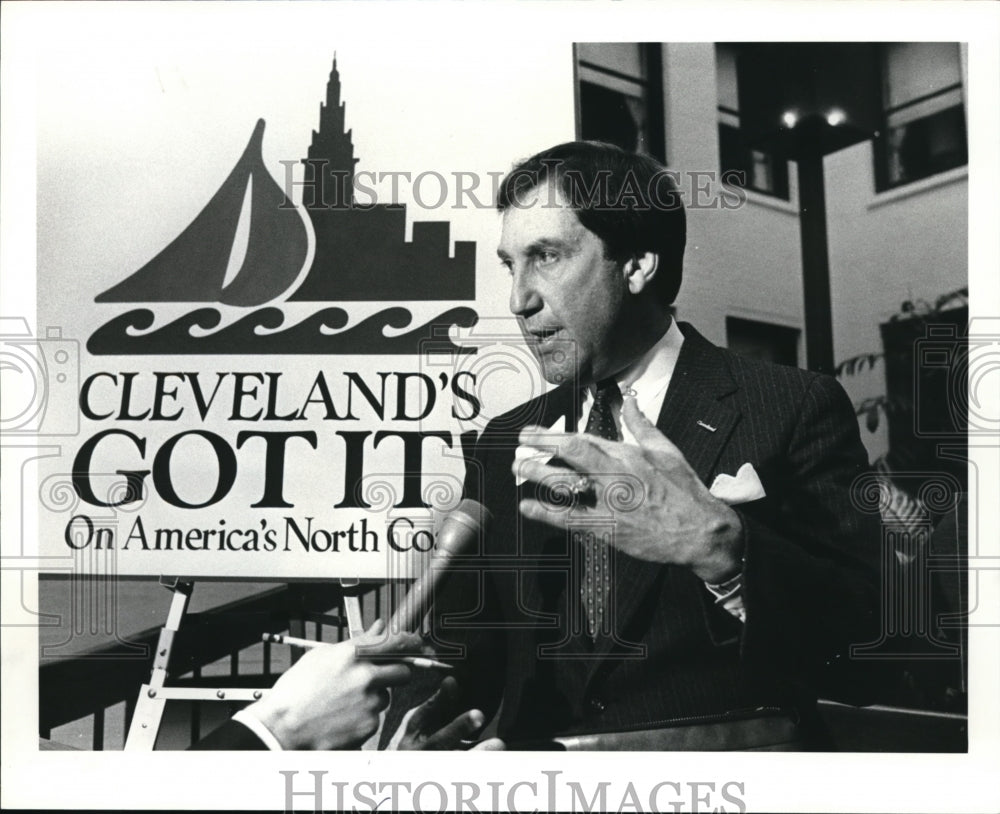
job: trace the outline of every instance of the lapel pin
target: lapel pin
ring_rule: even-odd
[[[717,428],[706,423],[698,419],[697,425],[711,432],[715,433]]]

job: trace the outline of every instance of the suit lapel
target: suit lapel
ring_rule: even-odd
[[[515,507],[507,516],[516,526],[500,530],[506,540],[517,541],[519,548],[517,554],[530,561],[567,555],[560,533],[542,524],[525,520],[516,507],[520,497],[536,496],[536,486],[526,483],[522,488],[515,485],[512,497]],[[578,406],[576,389],[570,386],[564,386],[547,393],[539,418],[531,420],[544,427],[549,427],[565,415],[568,432],[575,428]],[[536,611],[543,609],[554,609],[552,591],[543,589],[540,571],[530,569],[521,572],[519,579],[520,598],[522,607]]]
[[[657,421],[657,426],[679,449],[701,480],[707,484],[716,463],[741,414],[723,398],[737,389],[725,359],[718,349],[687,324],[679,324],[685,339]],[[664,572],[663,567],[617,553],[615,560],[615,630],[620,633],[630,629],[635,613]],[[598,645],[599,652],[609,650],[615,643],[606,637]],[[711,428],[706,430],[699,422]]]
[[[741,416],[738,410],[724,398],[738,389],[721,352],[687,324],[681,324],[685,340],[657,421],[657,426],[678,448],[701,479],[707,483],[717,460]]]

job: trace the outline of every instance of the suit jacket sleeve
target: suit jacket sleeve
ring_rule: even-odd
[[[247,727],[238,722],[231,719],[224,724],[191,746],[189,750],[228,750],[233,751],[266,750],[266,745]]]
[[[764,505],[748,504],[740,510],[745,536],[744,599],[747,615],[740,656],[747,676],[782,676],[826,696],[857,702],[869,700],[874,672],[850,656],[851,646],[877,640],[879,628],[880,523],[877,513],[863,513],[852,496],[852,482],[869,467],[853,409],[840,385],[828,376],[816,376],[806,388],[798,418],[788,444],[785,469],[780,480],[782,492]]]

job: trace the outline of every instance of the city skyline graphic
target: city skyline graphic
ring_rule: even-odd
[[[318,129],[314,130],[304,165],[303,206],[314,235],[315,249],[309,270],[302,274],[310,240],[304,218],[267,169],[261,157],[265,122],[259,119],[246,148],[219,189],[186,229],[143,267],[96,297],[96,304],[186,302],[257,308],[220,329],[224,314],[215,307],[200,307],[155,330],[155,311],[145,307],[116,316],[93,333],[86,347],[95,355],[280,353],[285,354],[407,354],[421,352],[474,352],[474,348],[459,348],[448,338],[451,326],[472,327],[479,317],[469,306],[451,306],[423,325],[412,327],[413,315],[404,305],[393,305],[352,325],[348,311],[335,304],[343,302],[469,301],[475,299],[475,242],[458,240],[450,257],[450,224],[446,221],[414,222],[411,242],[406,241],[406,205],[393,203],[357,205],[352,192],[356,163],[352,130],[346,129],[346,103],[342,101],[339,69],[334,56],[325,99],[320,105]],[[281,302],[321,302],[329,304],[294,325],[287,325]],[[241,218],[250,218],[244,256],[237,272],[226,279]],[[405,332],[386,337],[386,329]]]

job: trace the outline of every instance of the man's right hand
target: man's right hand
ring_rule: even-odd
[[[404,663],[374,662],[356,658],[355,648],[365,646],[365,653],[420,654],[421,638],[415,634],[403,633],[386,637],[383,633],[384,624],[380,619],[363,635],[352,640],[313,648],[280,677],[273,687],[264,697],[247,708],[247,712],[264,724],[286,750],[327,750],[356,748],[375,732],[379,723],[379,714],[389,703],[388,688],[408,683],[412,669]]]

